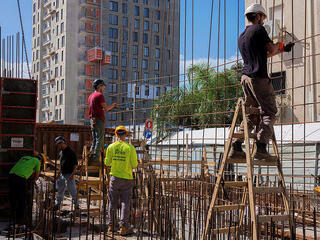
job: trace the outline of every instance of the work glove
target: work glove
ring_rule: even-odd
[[[290,52],[295,44],[295,43],[290,42],[283,47],[284,52]]]

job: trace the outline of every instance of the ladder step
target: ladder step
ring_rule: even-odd
[[[244,139],[244,133],[233,133],[233,138]],[[249,133],[249,138],[257,139],[255,138],[257,138],[257,134],[255,133]]]
[[[219,234],[232,233],[236,232],[236,227],[225,227],[227,228],[223,228],[213,229],[212,232],[214,234]]]
[[[226,211],[237,210],[246,206],[243,204],[234,204],[232,205],[224,205],[216,206],[214,207],[216,211]]]
[[[99,171],[101,167],[99,166],[87,166],[87,170],[94,170]]]
[[[283,193],[284,191],[285,190],[281,187],[255,187],[253,189],[255,194],[256,193]]]
[[[253,165],[262,166],[276,166],[278,165],[278,161],[276,160],[267,161],[265,160],[253,160],[252,163]]]
[[[244,158],[227,158],[227,161],[225,162],[230,163],[246,163],[246,159]]]
[[[224,183],[224,187],[245,187],[247,186],[247,182],[245,181],[225,181]]]
[[[289,220],[289,215],[258,215],[257,218],[258,222],[270,222],[271,220],[274,221],[285,221]]]

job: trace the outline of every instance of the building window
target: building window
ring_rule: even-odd
[[[149,8],[144,8],[144,16],[145,18],[149,18]]]
[[[59,12],[56,12],[56,22],[60,21],[59,20]]]
[[[109,45],[109,50],[113,52],[118,52],[118,42],[111,42],[110,40]]]
[[[149,96],[149,85],[146,85],[145,88],[145,96]]]
[[[156,96],[158,97],[160,94],[160,87],[157,87],[156,90]]]
[[[168,27],[168,35],[170,35],[171,29],[169,24]]]
[[[122,67],[126,67],[127,65],[127,58],[126,57],[122,57]]]
[[[124,70],[122,70],[121,75],[122,80],[126,80],[126,71]]]
[[[62,105],[63,103],[63,94],[60,94],[59,97],[59,104]]]
[[[59,32],[59,25],[57,25],[56,28],[56,36],[58,36]],[[53,29],[53,31],[54,31],[54,30]]]
[[[134,74],[133,78],[135,79],[133,80],[138,80],[139,78],[139,73],[135,71]]]
[[[109,38],[118,39],[118,29],[113,28],[109,28]]]
[[[148,43],[148,34],[147,33],[143,33],[143,43],[146,44]]]
[[[154,84],[159,84],[159,80],[160,76],[159,74],[155,74]]]
[[[133,58],[132,61],[132,67],[136,68],[137,66],[137,58]]]
[[[139,26],[140,24],[138,19],[135,19],[134,22],[134,27],[135,29],[139,29]]]
[[[33,12],[35,12],[36,8],[36,4],[34,2],[33,7]]]
[[[61,9],[61,19],[63,19],[63,9]]]
[[[116,80],[117,78],[117,69],[109,69],[108,76],[109,79],[113,79]]]
[[[55,77],[58,77],[58,67],[55,67]]]
[[[157,10],[155,12],[156,19],[159,20],[160,20],[160,12],[161,11]]]
[[[134,3],[138,3],[138,0],[133,0]]]
[[[133,55],[137,55],[138,51],[138,49],[137,45],[134,45],[133,48]]]
[[[61,90],[64,90],[64,79],[62,79],[61,82]]]
[[[144,21],[144,31],[149,31],[149,21]]]
[[[122,52],[123,54],[127,54],[127,43],[123,43],[122,46]]]
[[[61,121],[62,118],[61,109],[59,109],[59,118]]]
[[[118,2],[110,1],[109,6],[109,10],[112,11],[118,12]]]
[[[160,49],[158,48],[156,48],[155,56],[156,58],[160,58]]]
[[[159,45],[159,36],[157,35],[155,35],[155,45]]]
[[[129,31],[125,30],[123,32],[123,40],[126,41],[128,40],[128,32]]]
[[[149,74],[148,73],[144,73],[144,78],[143,76],[144,80],[145,83],[148,82]]]
[[[286,84],[286,72],[284,71],[282,72],[271,73],[270,77],[271,79],[272,85],[276,96],[277,95],[283,95],[285,94]]]
[[[147,69],[148,67],[148,60],[144,59],[143,58],[142,65],[143,69]]]
[[[143,0],[143,4],[146,5],[148,5],[148,0]]]
[[[57,79],[56,87],[56,91],[59,91],[59,81]]]
[[[136,42],[138,41],[138,33],[137,32],[133,32],[133,41]]]
[[[127,14],[127,3],[122,3],[122,12],[123,14]]]
[[[61,51],[61,61],[65,60],[64,59],[64,51]]]
[[[158,33],[159,31],[159,23],[155,23],[154,26],[154,31]]]
[[[158,72],[159,68],[159,61],[155,61],[155,70],[157,70]]]
[[[123,17],[122,22],[122,26],[124,27],[128,27],[128,17]]]
[[[55,119],[58,120],[58,109],[56,109],[55,112]]]
[[[140,10],[139,6],[135,6],[134,9],[134,14],[135,16],[139,16],[140,14]]]
[[[60,66],[60,76],[62,76],[62,66]]]
[[[62,36],[62,47],[66,46],[65,45],[65,36]]]
[[[143,53],[144,57],[148,57],[149,55],[149,47],[144,47],[143,49]]]
[[[111,58],[111,65],[113,66],[117,66],[118,64],[118,56],[114,55],[112,55]]]
[[[154,0],[154,3],[156,7],[159,7],[159,0]]]
[[[118,25],[118,16],[110,14],[109,17],[109,24],[114,25]]]
[[[63,33],[64,31],[64,23],[62,23],[61,22],[60,33]]]
[[[140,95],[140,87],[137,85],[135,85],[135,95]]]

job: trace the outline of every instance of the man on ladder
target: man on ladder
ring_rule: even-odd
[[[239,36],[238,44],[244,63],[242,74],[241,83],[245,98],[245,105],[247,109],[257,109],[256,113],[252,112],[248,112],[246,117],[248,122],[249,132],[253,130],[254,126],[258,126],[257,135],[257,150],[253,158],[270,160],[272,157],[267,151],[266,146],[273,134],[273,126],[276,119],[275,115],[277,111],[274,90],[272,86],[271,80],[268,76],[267,69],[267,58],[283,52],[290,52],[295,44],[289,42],[286,46],[282,41],[274,44],[268,35],[263,25],[264,21],[267,17],[265,9],[259,4],[253,4],[246,9],[245,14],[248,21],[248,25],[243,33]],[[232,158],[245,158],[246,156],[241,146],[243,142],[243,139],[237,139],[233,139],[232,148],[229,157]],[[243,121],[240,127],[240,133],[244,131]]]

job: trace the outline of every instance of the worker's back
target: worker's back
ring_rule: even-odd
[[[266,45],[268,42],[272,42],[269,37],[264,27],[260,24],[253,24],[255,25],[250,25],[246,27],[245,31],[240,35],[238,42],[239,49],[241,53],[244,63],[243,74],[253,78],[258,77],[264,78],[268,77],[267,70],[267,54]]]
[[[106,153],[105,163],[107,166],[111,166],[111,170],[110,175],[120,178],[129,179],[133,179],[132,170],[132,168],[136,168],[138,164],[137,159],[137,155],[134,146],[126,142],[122,141],[117,141],[109,146]]]

